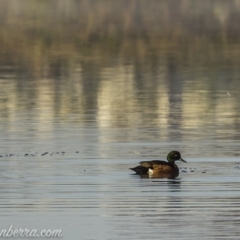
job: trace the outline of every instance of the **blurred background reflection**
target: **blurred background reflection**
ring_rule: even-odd
[[[30,128],[37,133],[46,130],[50,132],[54,131],[54,122],[58,120],[62,123],[85,127],[93,123],[97,128],[154,127],[156,135],[151,139],[183,141],[187,139],[196,140],[239,140],[240,131],[240,82],[239,78],[240,52],[239,44],[240,40],[239,22],[240,18],[240,1],[194,1],[188,0],[178,1],[154,0],[150,1],[124,0],[120,1],[62,0],[43,1],[33,0],[2,0],[0,10],[1,21],[0,36],[0,120],[5,131],[17,128],[12,122],[35,122]],[[28,128],[23,123],[20,128]],[[230,148],[231,154],[236,150]]]

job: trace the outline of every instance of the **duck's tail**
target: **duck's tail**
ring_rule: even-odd
[[[137,174],[142,175],[143,174],[147,174],[149,170],[148,168],[140,165],[133,168],[130,168],[130,170],[132,170]]]

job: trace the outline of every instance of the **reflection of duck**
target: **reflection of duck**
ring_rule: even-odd
[[[175,163],[175,161],[180,161],[187,162],[181,158],[181,154],[177,151],[171,151],[167,156],[167,158],[168,162],[160,160],[142,161],[139,166],[130,169],[136,172],[136,174],[143,175],[144,175],[148,174],[154,176],[152,177],[167,178],[176,177],[179,175],[179,171],[178,167]]]

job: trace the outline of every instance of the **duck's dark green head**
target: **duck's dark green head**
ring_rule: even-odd
[[[186,163],[186,161],[185,160],[181,158],[181,156],[180,152],[176,151],[172,151],[168,154],[167,158],[168,162],[173,163],[175,163],[173,162],[180,160],[178,161],[182,161]]]

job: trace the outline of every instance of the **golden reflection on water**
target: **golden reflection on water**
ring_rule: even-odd
[[[135,114],[139,114],[133,110],[137,107],[136,104],[136,95],[134,85],[134,79],[133,66],[126,66],[128,67],[121,66],[117,66],[119,67],[108,69],[103,69],[101,76],[102,81],[99,88],[98,97],[98,123],[99,127],[107,127],[116,126],[120,125],[125,124],[130,126],[136,124],[136,118]]]
[[[99,128],[148,126],[160,127],[158,128],[194,129],[208,127],[218,127],[218,131],[226,129],[236,131],[238,129],[239,113],[239,91],[234,87],[239,85],[239,81],[236,79],[226,87],[220,85],[224,80],[208,80],[198,79],[197,74],[194,80],[182,79],[185,77],[183,71],[172,71],[170,76],[164,71],[157,75],[149,76],[149,72],[139,70],[136,75],[136,66],[116,64],[118,65],[100,69],[96,72],[75,71],[73,75],[54,79],[52,78],[33,79],[29,78],[24,79],[3,79],[0,81],[1,91],[1,100],[0,104],[1,112],[1,121],[5,122],[7,118],[9,127],[15,127],[9,123],[16,120],[16,114],[25,111],[35,112],[31,116],[32,120],[38,124],[38,130],[44,129],[52,130],[56,116],[69,121],[73,115],[79,125],[84,125],[91,121],[95,122]],[[212,85],[212,90],[208,89],[210,84]],[[165,66],[160,66],[163,70]],[[209,74],[207,70],[205,74]]]

